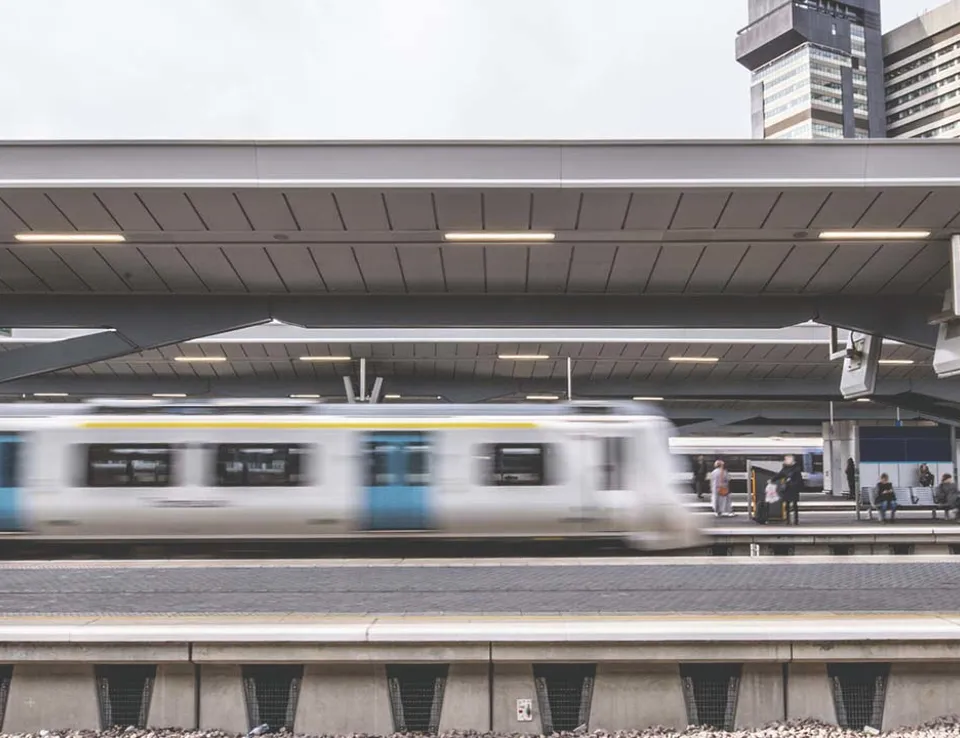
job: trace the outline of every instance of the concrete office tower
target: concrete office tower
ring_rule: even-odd
[[[869,138],[885,136],[885,113],[883,91],[883,59],[879,0],[749,0],[749,25],[740,31],[736,40],[736,60],[752,72],[751,101],[753,138]]]
[[[892,138],[960,138],[960,0],[951,0],[945,4],[932,10],[884,35],[886,104],[888,136]]]

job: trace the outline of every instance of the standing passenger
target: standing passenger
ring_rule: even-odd
[[[712,503],[713,509],[717,517],[732,517],[735,515],[732,511],[732,503],[729,493],[729,481],[727,472],[723,461],[717,459],[714,470],[710,473],[710,483]]]
[[[850,499],[856,499],[856,467],[853,458],[848,458],[848,460],[845,471],[848,484]]]
[[[783,501],[785,506],[786,520],[789,526],[792,511],[795,525],[799,525],[799,499],[803,484],[802,472],[793,455],[786,455],[784,459],[783,466],[780,471],[774,478],[781,488]]]
[[[698,457],[694,473],[694,482],[697,498],[702,499],[707,487],[709,471],[703,455]]]

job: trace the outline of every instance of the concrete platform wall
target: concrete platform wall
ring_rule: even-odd
[[[386,735],[394,731],[386,664],[356,661],[304,663],[293,729],[307,734],[351,734]],[[440,731],[494,731],[512,733],[540,733],[542,728],[532,663],[471,661],[450,664],[439,722]],[[597,663],[588,729],[618,731],[658,725],[682,729],[687,723],[687,710],[678,662],[610,660]],[[158,663],[147,720],[148,727],[212,728],[243,734],[249,729],[241,664],[195,663]],[[101,727],[94,663],[30,663],[15,664],[1,726],[4,733]],[[836,717],[831,684],[824,661],[746,662],[741,669],[735,728],[754,728],[782,719],[813,718],[834,724]],[[883,730],[918,724],[955,712],[956,695],[960,693],[960,659],[954,662],[932,663],[918,660],[893,663],[887,686]],[[532,721],[518,720],[517,700],[531,700]]]

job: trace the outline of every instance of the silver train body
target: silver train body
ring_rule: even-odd
[[[10,405],[0,411],[0,530],[9,537],[49,540],[292,539],[379,537],[613,537],[652,551],[696,546],[702,539],[695,518],[687,511],[676,483],[676,459],[668,450],[673,427],[663,415],[636,403],[595,403],[548,406],[453,406],[214,403],[204,405],[147,402],[50,406]]]

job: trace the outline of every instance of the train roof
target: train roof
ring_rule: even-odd
[[[226,415],[323,415],[343,417],[383,417],[516,416],[653,416],[664,417],[663,410],[653,405],[629,401],[583,401],[552,403],[449,404],[445,403],[418,404],[410,403],[384,404],[258,400],[167,401],[159,400],[111,400],[82,403],[44,403],[32,402],[0,404],[0,417],[52,417],[56,416],[129,415],[221,416]]]

